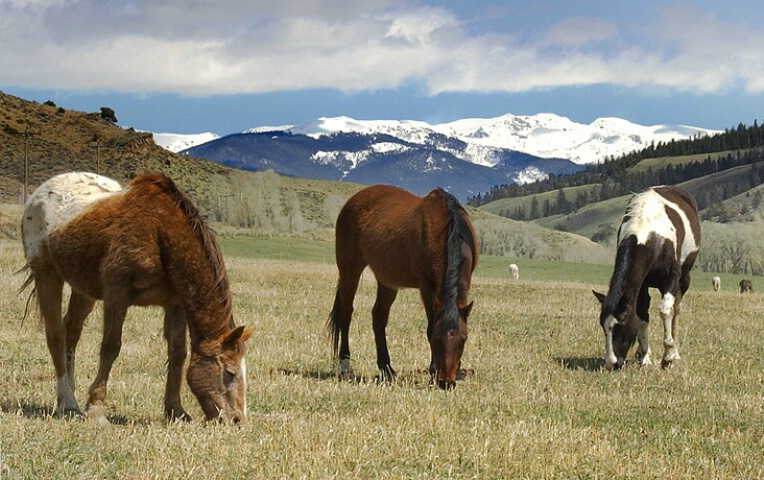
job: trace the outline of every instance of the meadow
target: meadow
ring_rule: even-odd
[[[196,421],[186,424],[166,424],[162,412],[166,354],[160,310],[132,308],[125,325],[122,351],[113,369],[107,398],[110,426],[53,417],[55,382],[41,324],[32,316],[22,322],[27,295],[16,292],[24,278],[15,273],[24,263],[18,241],[0,241],[0,478],[124,479],[233,478],[764,478],[764,356],[761,337],[764,297],[758,293],[742,296],[735,292],[736,277],[723,275],[723,292],[711,292],[710,274],[697,272],[685,301],[678,339],[682,359],[674,369],[638,368],[632,361],[619,373],[603,370],[603,335],[597,321],[598,305],[590,289],[605,290],[611,267],[546,261],[519,261],[522,279],[513,282],[506,274],[507,258],[483,256],[473,284],[474,307],[463,365],[473,373],[449,392],[430,387],[424,313],[416,291],[402,291],[392,309],[388,337],[393,366],[400,376],[395,384],[378,384],[370,313],[376,283],[367,271],[361,284],[350,339],[357,381],[339,381],[335,376],[325,324],[332,304],[336,279],[331,244],[300,241],[223,239],[237,322],[257,329],[247,351],[249,417],[240,425],[203,424],[201,409],[184,385],[184,404]],[[78,399],[84,407],[86,389],[95,374],[102,313],[98,310],[88,319],[78,353]],[[660,359],[662,328],[656,321],[649,332],[655,359]],[[656,300],[651,315],[658,318]]]

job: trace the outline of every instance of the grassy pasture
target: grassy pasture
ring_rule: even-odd
[[[387,334],[394,366],[400,375],[396,385],[376,385],[375,353],[369,313],[375,296],[373,276],[364,274],[350,336],[358,382],[336,380],[324,327],[333,298],[336,275],[329,244],[318,262],[308,244],[261,243],[256,249],[223,240],[234,295],[237,321],[257,328],[247,353],[249,420],[240,426],[205,425],[200,423],[166,425],[161,415],[166,353],[161,330],[161,313],[156,309],[131,309],[126,322],[122,352],[113,369],[107,400],[112,424],[106,427],[51,417],[55,396],[54,377],[41,326],[33,318],[21,323],[26,296],[15,293],[23,278],[13,274],[23,262],[17,242],[0,243],[0,478],[18,478],[492,478],[761,478],[764,474],[764,361],[760,325],[764,296],[734,294],[732,277],[723,279],[725,290],[718,295],[710,292],[710,274],[697,274],[685,302],[679,336],[682,361],[671,371],[629,365],[615,374],[602,370],[603,341],[591,288],[604,289],[610,271],[604,266],[520,261],[521,281],[513,282],[504,275],[510,259],[484,257],[474,280],[473,297],[475,303],[463,365],[475,371],[451,393],[428,387],[424,313],[416,291],[402,291],[393,308]],[[88,319],[78,354],[78,399],[84,403],[86,389],[95,374],[102,313],[98,311]],[[660,359],[662,327],[656,324],[650,328],[655,360]],[[186,409],[198,419],[203,417],[198,405],[184,386]],[[658,317],[655,301],[651,316]]]

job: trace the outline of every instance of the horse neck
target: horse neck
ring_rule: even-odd
[[[603,304],[603,313],[618,315],[627,305],[633,305],[636,300],[646,273],[643,260],[637,257],[637,240],[635,236],[631,235],[620,241],[616,255],[616,261],[608,292]]]

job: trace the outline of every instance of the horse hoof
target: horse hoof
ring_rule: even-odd
[[[106,416],[106,412],[105,407],[101,406],[90,406],[87,411],[87,416],[89,420],[100,426],[104,426],[110,424]]]
[[[451,382],[449,381],[439,380],[438,383],[439,388],[440,388],[447,391],[452,390],[456,387],[456,381]]]
[[[68,409],[64,409],[59,411],[57,415],[58,417],[67,419],[80,420],[85,419],[85,415],[77,408],[72,408]]]
[[[95,424],[99,426],[106,426],[110,424],[109,420],[104,416],[100,415],[98,416],[94,416],[90,417],[90,420]]]
[[[165,417],[169,423],[185,423],[192,422],[192,417],[188,413],[183,410],[178,411],[173,409],[165,412]]]
[[[674,361],[664,359],[661,363],[661,368],[665,370],[668,370],[674,367]]]

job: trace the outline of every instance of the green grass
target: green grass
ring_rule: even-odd
[[[233,245],[224,240],[237,322],[256,327],[247,352],[249,419],[240,426],[192,424],[166,426],[161,413],[166,354],[161,332],[160,310],[132,308],[125,326],[123,348],[112,372],[107,403],[113,425],[103,427],[49,416],[55,401],[55,383],[42,329],[34,319],[21,322],[26,296],[15,293],[23,278],[12,274],[23,262],[17,243],[0,241],[0,464],[2,478],[475,478],[760,478],[764,475],[764,364],[760,336],[764,295],[713,294],[699,273],[685,300],[678,338],[683,359],[673,370],[639,369],[631,362],[621,371],[613,373],[602,370],[603,339],[589,282],[606,284],[608,267],[523,261],[520,281],[513,282],[501,274],[510,259],[484,258],[474,280],[472,296],[475,302],[463,364],[475,372],[450,393],[428,387],[424,312],[416,291],[402,291],[392,309],[388,338],[393,364],[400,376],[396,385],[378,385],[370,312],[374,299],[374,279],[367,273],[361,282],[351,332],[351,346],[358,383],[336,380],[324,326],[334,295],[336,270],[331,260],[312,261],[308,245],[291,244],[280,259],[262,258],[261,251],[277,257],[281,247]],[[83,403],[86,389],[94,375],[99,343],[101,312],[88,319],[78,355],[78,398]],[[660,359],[662,330],[657,321],[650,333],[655,359]],[[199,420],[201,409],[184,386],[185,408]]]
[[[305,239],[297,237],[271,238],[267,237],[220,237],[219,242],[226,255],[240,257],[305,262],[333,263],[335,258],[334,243]]]

